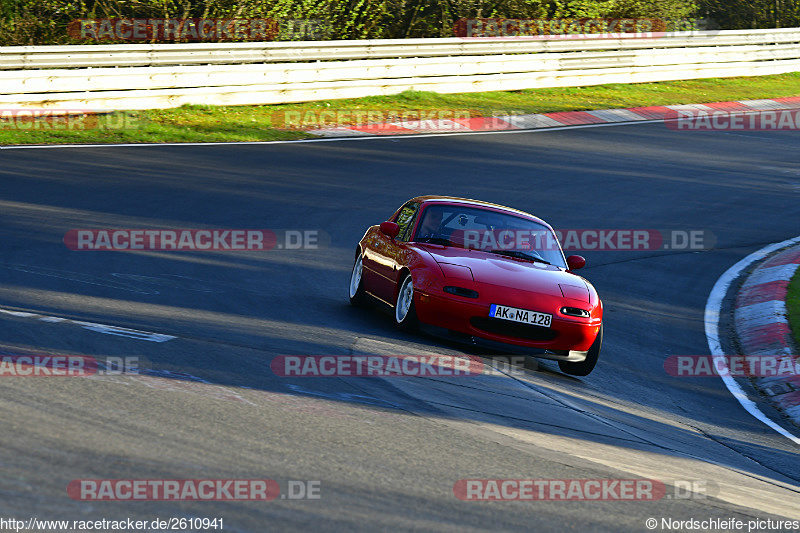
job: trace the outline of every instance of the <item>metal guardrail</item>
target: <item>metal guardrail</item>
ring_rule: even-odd
[[[43,107],[56,108],[123,109],[167,108],[188,104],[232,105],[281,103],[399,93],[406,89],[427,90],[445,93],[675,80],[697,78],[773,74],[800,70],[800,28],[766,30],[743,30],[664,35],[658,38],[529,39],[463,38],[354,41],[101,45],[24,47],[0,47],[0,106],[7,108]]]

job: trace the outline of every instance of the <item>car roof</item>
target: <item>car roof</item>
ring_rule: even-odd
[[[501,205],[478,200],[447,196],[429,195],[415,197],[409,200],[421,202],[424,204],[432,203],[451,204],[449,205],[459,204],[470,205],[480,207],[487,207],[497,211],[504,211],[513,214],[521,215],[527,218],[531,219],[552,229],[550,225],[538,217],[527,212]]]

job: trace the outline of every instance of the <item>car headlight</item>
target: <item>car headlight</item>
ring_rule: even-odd
[[[590,311],[579,308],[573,307],[562,307],[560,310],[561,313],[565,315],[578,317],[585,318],[590,318]]]

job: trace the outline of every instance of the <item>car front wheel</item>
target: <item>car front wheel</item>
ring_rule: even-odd
[[[594,342],[588,351],[585,360],[581,362],[577,362],[559,361],[559,367],[561,371],[567,374],[577,376],[585,376],[592,372],[598,360],[600,351],[602,346],[603,336],[603,327],[601,323],[600,329]]]
[[[418,323],[414,303],[414,289],[412,279],[410,274],[406,274],[401,283],[397,298],[395,305],[395,322],[398,328],[402,330],[409,331],[415,329]]]

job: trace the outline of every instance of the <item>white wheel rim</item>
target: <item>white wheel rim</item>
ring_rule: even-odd
[[[406,318],[413,300],[413,284],[410,276],[408,276],[401,287],[398,297],[396,307],[396,320],[399,324]]]
[[[349,293],[351,299],[356,295],[361,281],[362,275],[362,259],[360,255],[356,259],[353,269],[350,282],[350,286]]]

